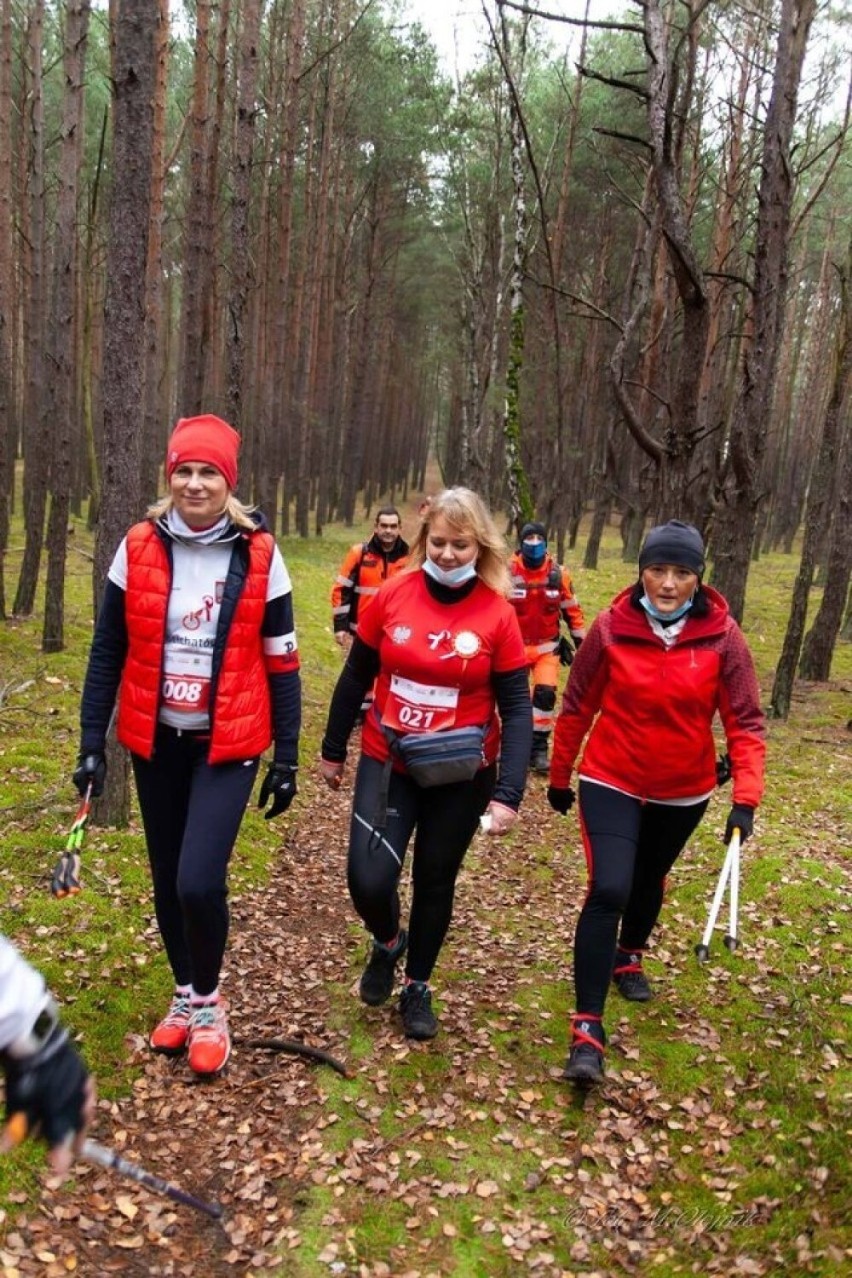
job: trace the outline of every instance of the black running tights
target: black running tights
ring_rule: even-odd
[[[574,974],[577,1012],[601,1017],[611,979],[616,940],[626,950],[643,950],[661,911],[666,876],[706,811],[708,800],[686,806],[673,806],[639,800],[593,782],[579,782],[579,811],[588,872],[588,891],[577,926],[574,945]]]
[[[358,765],[351,818],[348,860],[348,886],[354,906],[370,932],[382,943],[394,940],[400,928],[400,904],[398,886],[409,841],[414,832],[411,904],[406,974],[412,980],[429,981],[451,920],[456,880],[463,858],[476,832],[479,818],[486,808],[495,784],[496,766],[482,769],[472,781],[423,789],[402,773],[391,773],[386,823],[382,831],[374,828],[373,820],[384,771],[382,763],[362,755]]]

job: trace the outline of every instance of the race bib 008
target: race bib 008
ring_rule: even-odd
[[[164,671],[161,695],[162,706],[173,712],[188,714],[207,714],[209,706],[210,678],[197,673],[198,660],[188,653],[177,653],[170,656],[168,669]]]

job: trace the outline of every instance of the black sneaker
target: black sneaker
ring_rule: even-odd
[[[405,1035],[410,1038],[423,1041],[433,1039],[438,1031],[438,1023],[431,1006],[431,992],[427,983],[412,981],[403,987],[400,997],[400,1012],[402,1017]]]
[[[367,1005],[378,1006],[387,1001],[393,990],[396,965],[406,950],[408,937],[405,929],[400,929],[395,945],[390,949],[374,939],[371,954],[360,981],[359,991],[361,1000]]]
[[[546,774],[549,770],[547,734],[539,733],[534,733],[530,759],[530,767],[535,773]]]
[[[642,953],[617,951],[613,973],[613,982],[621,995],[629,1001],[646,1002],[654,997],[653,990],[642,969]]]
[[[605,1041],[605,1034],[600,1020],[591,1020],[576,1015],[572,1020],[572,1043],[563,1076],[566,1080],[583,1085],[592,1085],[604,1080],[604,1065],[603,1056]]]
[[[566,1080],[585,1085],[592,1085],[603,1081],[604,1075],[603,1052],[586,1043],[578,1043],[571,1048],[563,1075]]]

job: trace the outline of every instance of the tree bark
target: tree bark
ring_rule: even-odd
[[[30,92],[29,213],[29,284],[26,347],[26,420],[31,424],[24,438],[24,470],[23,501],[25,524],[25,547],[13,609],[17,615],[29,615],[33,608],[42,556],[50,458],[49,440],[45,432],[46,422],[41,410],[44,384],[44,332],[47,311],[45,277],[45,193],[43,51],[44,0],[36,0],[30,15],[27,34],[28,57],[31,69]]]
[[[812,627],[805,639],[799,669],[800,678],[824,682],[829,679],[834,648],[848,607],[850,577],[852,573],[852,537],[848,534],[852,523],[852,429],[847,422],[845,440],[839,477],[837,509],[834,513],[828,557],[828,566],[822,600]]]
[[[795,671],[804,635],[808,600],[818,553],[822,546],[829,520],[833,479],[837,469],[843,433],[842,410],[852,388],[852,240],[850,245],[843,277],[844,306],[841,313],[832,392],[824,418],[819,454],[811,479],[806,509],[803,546],[781,658],[776,671],[771,700],[771,708],[775,717],[786,719],[789,715]]]
[[[104,349],[102,462],[103,490],[95,547],[94,574],[96,607],[100,599],[109,565],[130,518],[141,516],[139,407],[144,387],[145,287],[152,172],[153,111],[156,74],[157,7],[148,0],[122,0],[117,19],[114,59],[114,175],[109,220]],[[98,814],[112,824],[125,825],[129,818],[127,753],[112,744],[108,752],[109,766],[108,785]]]
[[[51,376],[46,386],[44,433],[52,436],[52,464],[50,482],[50,509],[47,532],[47,570],[42,645],[43,652],[58,652],[64,647],[64,592],[72,471],[72,449],[79,446],[81,439],[80,424],[73,413],[75,377],[74,329],[77,261],[77,221],[87,42],[91,0],[68,0],[65,12],[64,57],[65,93],[60,143],[59,188],[53,256],[53,290],[49,336]]]
[[[742,620],[746,585],[761,493],[760,482],[782,333],[788,271],[793,182],[790,150],[803,63],[817,0],[782,0],[772,91],[765,126],[756,238],[751,341],[746,344],[739,394],[731,430],[728,468],[722,484],[713,537],[713,584],[726,596],[733,615]]]

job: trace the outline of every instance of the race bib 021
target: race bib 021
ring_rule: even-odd
[[[459,694],[459,689],[443,686],[421,684],[393,674],[381,723],[395,731],[405,733],[432,732],[444,730],[454,725]]]

